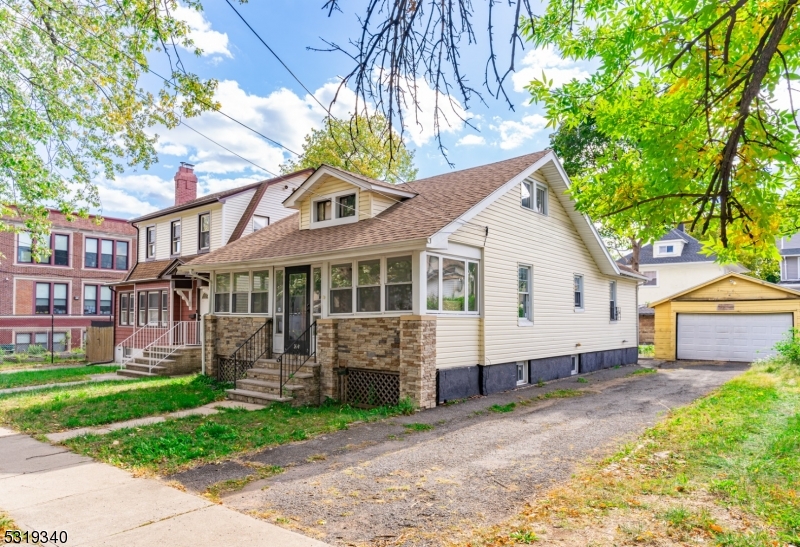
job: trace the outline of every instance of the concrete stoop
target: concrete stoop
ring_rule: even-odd
[[[180,346],[166,359],[159,361],[155,350],[159,350],[163,354],[163,348],[154,348],[154,350],[145,350],[142,355],[125,364],[117,373],[122,376],[138,378],[161,376],[165,377],[191,374],[201,371],[201,346]]]
[[[246,377],[237,381],[234,389],[228,390],[228,399],[243,402],[258,404],[269,404],[273,402],[289,402],[294,405],[319,404],[320,382],[320,364],[311,361],[302,366],[300,370],[291,377],[284,387],[282,396],[280,392],[280,365],[276,359],[259,359],[254,367],[248,371]]]

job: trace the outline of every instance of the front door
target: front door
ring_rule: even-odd
[[[299,337],[306,332],[310,324],[310,265],[285,268],[285,290],[286,298],[284,340],[284,351],[288,353],[306,353],[308,349],[307,340],[302,340],[296,343]]]

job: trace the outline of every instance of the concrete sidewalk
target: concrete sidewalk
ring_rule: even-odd
[[[200,497],[179,491],[153,479],[134,478],[127,472],[70,452],[59,446],[51,446],[10,430],[0,428],[0,510],[6,511],[22,530],[67,532],[69,546],[151,547],[160,543],[174,547],[204,547],[230,543],[242,545],[286,547],[322,547],[326,544],[212,503]]]

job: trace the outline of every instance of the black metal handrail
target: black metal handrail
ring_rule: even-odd
[[[314,322],[301,334],[295,338],[290,338],[289,342],[284,349],[284,353],[278,357],[278,362],[280,366],[280,396],[283,397],[284,387],[312,357],[316,363],[316,322]]]
[[[272,322],[269,318],[255,332],[238,346],[230,356],[226,357],[218,356],[217,376],[219,381],[235,381],[245,376],[247,371],[254,367],[255,363],[265,355],[272,356]],[[234,369],[230,375],[228,373],[230,368]]]

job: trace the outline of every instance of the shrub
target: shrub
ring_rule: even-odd
[[[800,332],[797,328],[793,328],[784,335],[784,339],[775,344],[774,349],[785,359],[791,363],[796,365],[800,365],[800,339],[798,336]]]

